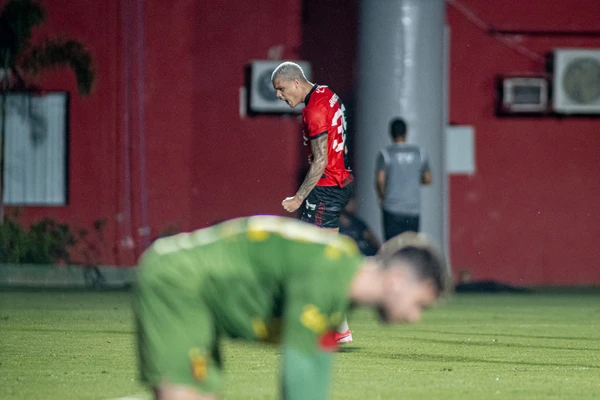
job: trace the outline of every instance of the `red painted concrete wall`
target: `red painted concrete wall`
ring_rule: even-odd
[[[175,2],[126,0],[109,2],[52,0],[46,2],[49,18],[37,36],[61,34],[79,39],[87,44],[96,62],[98,75],[94,93],[88,98],[77,97],[74,76],[65,70],[44,74],[38,83],[43,88],[68,90],[72,93],[70,115],[70,201],[66,207],[26,207],[22,218],[25,223],[46,216],[69,222],[74,227],[91,227],[94,220],[107,217],[105,262],[131,266],[147,242],[171,226],[186,230],[204,226],[216,220],[257,213],[281,213],[281,199],[294,193],[300,137],[296,119],[271,117],[243,118],[239,116],[239,90],[244,84],[244,65],[255,59],[267,59],[269,47],[282,45],[284,58],[297,59],[300,40],[300,2],[269,0],[260,4],[222,0],[217,8],[212,3],[180,0]],[[146,155],[140,158],[140,148]]]
[[[600,211],[598,207],[600,195],[600,119],[579,118],[501,119],[494,116],[494,79],[497,74],[513,72],[544,72],[544,66],[502,44],[469,22],[453,8],[449,6],[448,19],[451,30],[451,69],[450,118],[452,123],[474,125],[476,133],[476,175],[451,178],[451,252],[455,269],[469,269],[473,279],[494,279],[516,284],[600,284]],[[597,2],[590,0],[571,2],[533,0],[529,1],[507,0],[490,2],[482,0],[462,0],[485,22],[501,29],[546,30],[597,30],[600,11]],[[512,38],[518,43],[542,55],[557,47],[573,47],[600,48],[600,38],[571,36],[559,37],[520,36]]]
[[[353,92],[358,12],[357,1],[269,0],[256,4],[230,0],[220,1],[218,7],[191,0],[144,2],[141,14],[137,0],[103,2],[48,0],[49,21],[41,33],[63,33],[85,41],[94,55],[99,72],[95,94],[84,100],[73,93],[71,105],[71,134],[70,203],[67,207],[25,209],[25,221],[49,215],[77,226],[91,226],[93,219],[108,218],[106,262],[131,265],[147,241],[172,224],[183,230],[204,226],[216,220],[256,213],[281,213],[280,200],[294,192],[301,160],[297,119],[272,117],[244,118],[239,117],[239,89],[244,83],[243,66],[253,59],[265,59],[270,47],[283,44],[283,58],[305,58],[313,63],[316,82],[328,84],[342,96]],[[451,29],[451,65],[450,118],[453,123],[474,125],[476,132],[477,174],[451,177],[451,251],[455,270],[469,269],[473,279],[495,279],[514,284],[600,284],[600,214],[597,206],[600,195],[600,120],[580,118],[556,119],[499,119],[494,115],[495,75],[510,72],[541,72],[544,67],[491,38],[450,7],[447,20]],[[510,29],[595,29],[600,12],[595,0],[579,0],[576,7],[562,2],[505,0],[461,0],[491,26]],[[600,39],[591,37],[519,37],[517,42],[542,55],[556,47],[600,47]],[[64,71],[45,74],[39,84],[48,89],[75,89],[73,76]],[[140,145],[147,156],[140,159]],[[138,54],[139,38],[144,42]]]
[[[544,284],[600,284],[600,213],[598,209],[600,194],[600,119],[570,118],[559,120],[552,118],[533,119],[499,118],[495,116],[495,79],[498,74],[514,72],[544,72],[545,67],[508,47],[479,29],[449,5],[447,21],[451,31],[450,122],[457,124],[474,125],[476,132],[477,172],[472,176],[454,176],[450,178],[450,247],[453,266],[456,272],[468,270],[473,280],[492,279],[519,285]],[[309,60],[323,69],[318,71],[341,93],[352,87],[352,75],[346,74],[355,67],[358,2],[342,2],[305,0],[303,51]],[[501,0],[459,0],[486,23],[496,28],[532,30],[596,30],[600,12],[595,0],[580,0],[576,2]],[[600,37],[535,37],[523,36],[513,38],[517,43],[543,56],[555,47],[581,47],[600,48]]]

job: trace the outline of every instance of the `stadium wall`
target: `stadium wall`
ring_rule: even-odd
[[[253,59],[263,59],[280,51],[283,58],[304,58],[312,62],[318,83],[326,83],[352,103],[358,12],[357,1],[266,0],[259,3],[222,0],[217,8],[206,2],[139,0],[97,2],[54,0],[48,4],[48,23],[36,35],[64,33],[87,43],[97,63],[98,77],[95,91],[88,99],[71,95],[70,132],[69,204],[64,207],[26,207],[21,218],[25,223],[47,216],[89,229],[97,218],[107,218],[105,264],[132,265],[147,242],[171,226],[184,230],[201,227],[217,220],[255,213],[281,214],[280,201],[295,190],[300,154],[299,128],[295,117],[240,117],[239,90],[244,84],[243,66]],[[472,279],[494,279],[513,284],[600,284],[600,245],[600,219],[596,199],[600,197],[600,120],[581,118],[497,118],[494,114],[495,76],[507,72],[542,72],[543,66],[494,39],[450,6],[447,17],[451,33],[450,122],[475,126],[477,167],[475,175],[451,177],[451,254],[455,270],[469,270]],[[487,23],[497,28],[531,30],[595,30],[600,13],[595,0],[581,0],[576,8],[562,2],[506,0],[460,0]],[[511,40],[541,55],[556,47],[600,47],[598,36],[544,36],[520,35]],[[71,73],[57,71],[42,75],[39,87],[76,91]]]
[[[524,1],[516,0],[460,0],[453,3],[464,6],[492,28],[532,31],[555,31],[553,36],[520,35],[508,38],[520,49],[515,51],[481,29],[453,6],[448,5],[447,20],[450,30],[450,123],[475,127],[476,173],[471,176],[450,176],[450,253],[455,274],[466,271],[472,280],[495,280],[516,285],[579,285],[600,284],[600,245],[600,213],[597,206],[600,192],[600,119],[580,118],[498,118],[495,114],[495,80],[497,75],[511,72],[530,73],[544,72],[545,66],[520,53],[523,47],[543,56],[556,47],[579,47],[600,48],[599,34],[581,35],[581,31],[600,32],[596,22],[600,16],[597,0],[579,0],[576,7],[568,2],[537,0]],[[357,50],[356,42],[358,14],[357,2],[348,2],[342,7],[339,2],[312,0],[304,0],[303,51],[306,57],[318,66],[319,75],[340,93],[352,93],[352,80],[347,75]],[[319,40],[326,40],[327,46],[318,46]]]
[[[240,89],[244,84],[244,65],[254,59],[267,59],[272,48],[283,57],[297,60],[300,41],[300,1],[265,0],[259,3],[225,0],[214,6],[211,2],[142,0],[112,1],[80,1],[54,0],[45,2],[48,10],[48,21],[34,39],[60,34],[76,38],[87,44],[95,60],[98,74],[94,93],[88,98],[77,97],[75,81],[72,73],[60,70],[43,74],[37,84],[43,89],[66,89],[71,92],[70,127],[69,205],[62,207],[24,207],[20,219],[26,224],[46,216],[68,222],[75,228],[91,228],[94,220],[106,217],[104,264],[132,265],[145,246],[166,229],[186,230],[201,227],[218,220],[256,213],[281,214],[281,201],[295,190],[299,148],[302,142],[296,117],[240,117]]]
[[[544,73],[544,65],[510,48],[479,28],[453,7],[448,7],[448,21],[451,29],[450,116],[451,123],[473,125],[476,133],[476,173],[471,176],[455,176],[451,178],[450,219],[452,260],[456,270],[469,270],[473,279],[492,279],[515,284],[600,284],[600,214],[598,206],[600,195],[600,119],[575,117],[567,118],[499,118],[494,115],[495,79],[497,74],[516,72]],[[483,0],[461,0],[482,20],[497,29],[555,32],[555,36],[520,35],[503,38],[543,56],[557,47],[600,48],[600,36],[568,34],[569,31],[598,31],[599,8],[595,0],[581,0],[577,2],[504,0],[491,2]]]

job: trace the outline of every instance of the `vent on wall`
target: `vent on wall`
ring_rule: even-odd
[[[498,104],[498,115],[518,115],[543,114],[548,112],[548,100],[549,96],[548,83],[546,77],[542,76],[503,76],[499,77],[499,86],[500,96]]]
[[[560,114],[600,114],[600,50],[588,49],[555,49],[553,53],[553,111]]]

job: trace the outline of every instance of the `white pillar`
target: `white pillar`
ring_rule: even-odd
[[[357,110],[357,129],[354,148],[357,162],[355,174],[357,178],[356,191],[359,204],[359,215],[381,236],[381,216],[375,191],[375,163],[377,152],[390,143],[389,122],[396,117],[401,117],[408,123],[408,141],[423,146],[429,155],[433,184],[422,189],[421,230],[431,235],[442,247],[446,247],[444,230],[446,201],[444,192],[445,178],[443,134],[445,128],[444,47],[445,4],[443,0],[361,0],[360,14]]]

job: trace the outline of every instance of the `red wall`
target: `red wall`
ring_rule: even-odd
[[[82,98],[77,95],[74,75],[70,72],[59,70],[44,73],[36,84],[46,89],[67,90],[71,93],[70,105],[69,182],[69,205],[65,207],[27,207],[23,209],[23,222],[29,222],[47,216],[69,223],[76,232],[80,228],[91,229],[93,221],[100,218],[108,218],[106,248],[103,252],[108,263],[128,260],[118,256],[115,243],[119,240],[117,220],[121,211],[118,205],[121,177],[119,171],[121,161],[118,146],[121,140],[123,120],[119,111],[121,107],[120,98],[121,73],[119,40],[120,30],[117,3],[55,1],[47,2],[48,17],[44,27],[35,31],[34,42],[45,36],[62,35],[80,40],[87,44],[94,58],[97,70],[97,81],[93,94],[87,98]]]
[[[472,176],[453,176],[450,180],[450,248],[453,267],[456,272],[468,270],[473,280],[492,279],[519,285],[544,284],[600,284],[600,215],[596,206],[600,193],[600,119],[572,118],[559,120],[552,118],[535,119],[497,118],[495,114],[495,79],[498,74],[513,72],[544,72],[544,66],[516,52],[483,32],[449,5],[447,21],[451,31],[450,117],[451,123],[473,125],[476,131],[477,172]],[[356,54],[357,2],[304,0],[303,55],[316,65],[320,77],[340,93],[346,93],[352,86],[353,58]],[[460,0],[490,26],[505,29],[541,30],[565,29],[596,30],[600,12],[596,0],[578,0],[575,7],[571,2],[528,0]],[[600,47],[600,38],[572,37],[518,37],[516,42],[542,55],[556,47]]]
[[[76,95],[74,78],[68,70],[43,74],[39,86],[71,91],[69,203],[66,207],[27,207],[22,218],[25,223],[46,216],[69,222],[74,228],[91,227],[94,220],[107,217],[105,264],[132,265],[147,242],[169,226],[185,230],[204,226],[217,220],[256,213],[281,213],[281,200],[295,191],[300,128],[294,118],[241,118],[239,114],[239,88],[244,85],[244,65],[254,59],[266,59],[270,46],[283,45],[285,58],[297,59],[300,39],[300,1],[263,0],[260,5],[236,1],[220,1],[218,7],[192,0],[166,1],[114,1],[110,2],[53,0],[46,2],[49,19],[36,36],[61,33],[87,43],[96,63],[98,74],[95,91],[88,99]],[[138,53],[139,38],[143,40],[142,51]],[[141,147],[147,156],[140,159]]]
[[[265,59],[271,46],[284,45],[284,58],[305,58],[313,63],[315,80],[329,85],[348,100],[354,87],[358,1],[266,0],[259,4],[228,0],[220,1],[218,7],[191,0],[142,2],[135,0],[107,2],[48,0],[49,21],[40,34],[61,32],[87,42],[98,66],[98,79],[94,94],[85,100],[73,93],[71,104],[70,181],[70,203],[67,207],[25,209],[25,222],[48,215],[88,228],[96,218],[108,218],[106,262],[131,266],[146,243],[172,224],[183,230],[204,226],[216,220],[256,213],[281,213],[280,201],[295,191],[300,156],[298,123],[295,118],[261,117],[239,117],[239,89],[244,83],[244,65],[253,59]],[[453,123],[474,125],[476,132],[477,174],[451,177],[451,254],[455,270],[470,269],[473,279],[495,279],[515,284],[600,284],[600,245],[600,217],[595,203],[600,194],[599,120],[581,118],[501,119],[494,117],[494,80],[497,74],[509,72],[543,72],[543,67],[490,37],[450,7],[447,18],[451,29],[451,71],[450,116]],[[595,29],[600,12],[595,0],[580,0],[577,6],[539,0],[461,0],[491,26],[510,29]],[[599,38],[571,37],[522,37],[518,41],[541,55],[557,47],[600,47]],[[39,84],[48,89],[76,89],[71,73],[63,71],[45,74]],[[144,42],[138,54],[139,39]]]
[[[499,119],[494,116],[494,79],[497,74],[513,72],[544,72],[543,66],[507,47],[469,22],[453,8],[449,6],[448,19],[451,30],[451,69],[450,118],[452,123],[474,125],[476,133],[476,175],[451,178],[451,247],[453,264],[456,270],[469,269],[473,279],[494,279],[516,284],[600,284],[600,214],[598,207],[600,192],[600,119],[579,118]],[[528,1],[506,0],[492,2],[481,0],[462,0],[483,20],[499,29],[538,30],[597,30],[600,11],[596,0],[572,2],[533,0]],[[557,47],[581,47],[600,48],[600,38],[587,37],[545,37],[523,36],[515,38],[520,44],[542,55]]]

